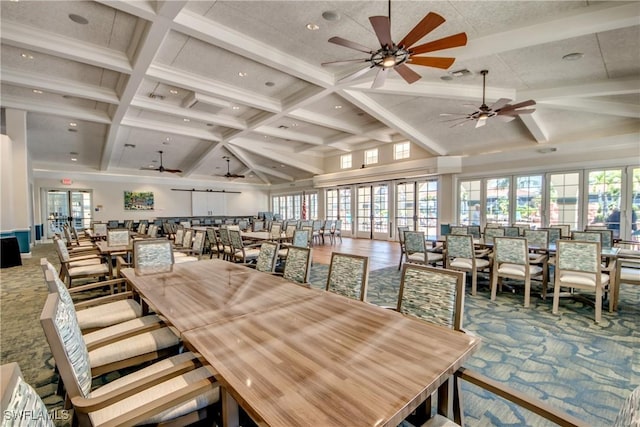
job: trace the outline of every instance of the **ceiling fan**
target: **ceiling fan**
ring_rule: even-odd
[[[391,69],[395,70],[409,85],[422,77],[406,64],[433,67],[443,69],[449,68],[456,58],[446,57],[425,57],[417,55],[466,45],[467,41],[466,33],[460,33],[413,47],[412,46],[422,38],[445,22],[444,17],[430,11],[398,44],[394,43],[391,37],[391,1],[389,0],[389,16],[373,16],[369,18],[381,46],[379,49],[371,49],[363,45],[336,36],[329,39],[329,42],[369,54],[369,58],[327,62],[320,64],[324,66],[352,62],[366,62],[370,64],[366,67],[341,79],[341,82],[352,80],[363,75],[372,69],[379,68],[371,88],[377,88],[382,86]]]
[[[228,156],[223,156],[223,159],[225,159],[227,163],[227,173],[223,175],[219,175],[228,178],[243,178],[246,176],[238,174],[234,174],[230,173],[230,157]]]
[[[181,170],[177,169],[169,169],[164,167],[163,164],[163,151],[161,150],[157,152],[160,154],[160,165],[158,168],[148,167],[142,167],[141,170],[152,170],[162,172],[179,173],[183,172]]]
[[[529,100],[514,104],[508,104],[512,100],[505,98],[500,98],[490,106],[487,106],[485,101],[486,77],[488,70],[482,70],[481,73],[483,76],[483,93],[482,104],[475,112],[468,114],[462,114],[442,113],[441,116],[459,115],[460,116],[465,116],[445,121],[460,121],[459,123],[455,123],[452,127],[463,125],[470,120],[476,120],[476,128],[484,126],[489,118],[496,117],[505,122],[511,121],[521,114],[532,114],[536,109],[521,109],[521,108],[535,105],[537,103],[533,100]]]

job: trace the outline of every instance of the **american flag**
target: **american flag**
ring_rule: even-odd
[[[302,199],[301,218],[302,220],[306,220],[307,211],[306,204],[306,197],[304,192],[303,191]]]

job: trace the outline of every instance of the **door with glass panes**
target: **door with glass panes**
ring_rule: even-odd
[[[389,188],[388,184],[384,183],[383,184],[365,185],[357,187],[356,218],[356,236],[360,238],[366,238],[383,240],[387,240],[389,235]]]
[[[89,190],[48,190],[46,193],[46,202],[47,230],[46,234],[47,238],[53,238],[54,234],[63,234],[62,226],[66,224],[72,225],[77,229],[82,229],[90,227],[91,215],[91,208],[92,192]]]

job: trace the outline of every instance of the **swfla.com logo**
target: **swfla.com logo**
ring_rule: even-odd
[[[5,421],[15,421],[19,420],[26,421],[40,422],[48,420],[57,421],[55,420],[66,421],[71,419],[70,411],[63,409],[48,411],[26,410],[22,411],[6,410],[3,413],[3,417]]]

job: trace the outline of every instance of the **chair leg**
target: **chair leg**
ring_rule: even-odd
[[[477,270],[473,269],[471,272],[472,286],[472,295],[474,295],[474,297],[477,293]]]
[[[525,284],[524,307],[527,308],[530,306],[530,298],[531,282],[530,277],[526,277],[528,278],[525,278]]]
[[[494,271],[492,272],[491,279],[491,299],[492,301],[496,299],[498,276],[494,266]]]
[[[595,306],[595,322],[598,323],[601,321],[602,307],[602,289],[601,285],[596,287]]]
[[[558,314],[559,302],[560,288],[557,277],[554,281],[553,306],[552,304],[552,314]]]

